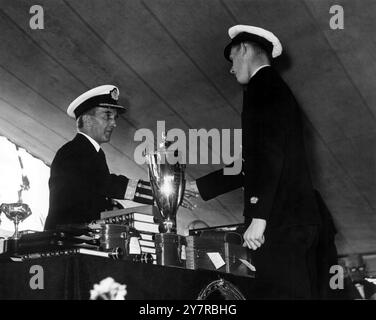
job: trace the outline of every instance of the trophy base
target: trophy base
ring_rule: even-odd
[[[168,266],[185,267],[186,258],[185,255],[186,242],[184,236],[179,235],[171,233],[164,233],[160,234],[155,234],[155,241],[157,261],[158,265]]]
[[[167,233],[176,234],[176,222],[169,219],[168,219],[159,224],[159,232],[162,233]]]

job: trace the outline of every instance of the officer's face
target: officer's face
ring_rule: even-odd
[[[240,45],[232,47],[230,55],[230,59],[232,62],[232,66],[230,70],[230,73],[235,75],[235,76],[237,80],[240,84],[246,84],[248,83],[250,78],[250,74],[248,65],[247,52],[246,48],[244,44],[240,44]]]
[[[89,128],[89,135],[100,144],[102,143],[109,142],[110,140],[113,129],[116,127],[117,112],[115,109],[111,109],[100,107],[96,107],[95,114],[90,116],[91,122]]]

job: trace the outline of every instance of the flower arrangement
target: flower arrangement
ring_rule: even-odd
[[[90,290],[90,300],[125,300],[125,297],[127,293],[126,286],[127,285],[122,285],[114,281],[114,279],[110,277],[108,277],[102,280],[101,280],[99,284],[94,284],[93,290]]]

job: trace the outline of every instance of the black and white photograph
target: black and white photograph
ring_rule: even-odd
[[[0,300],[138,300],[132,312],[142,318],[198,316],[237,316],[242,309],[240,300],[339,301],[376,299],[376,19],[376,0],[0,0]]]

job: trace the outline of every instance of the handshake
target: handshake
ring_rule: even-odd
[[[195,181],[187,181],[186,183],[184,196],[182,201],[181,206],[189,210],[193,210],[198,206],[192,202],[193,199],[198,198],[199,198],[200,195],[199,192],[197,185]]]

